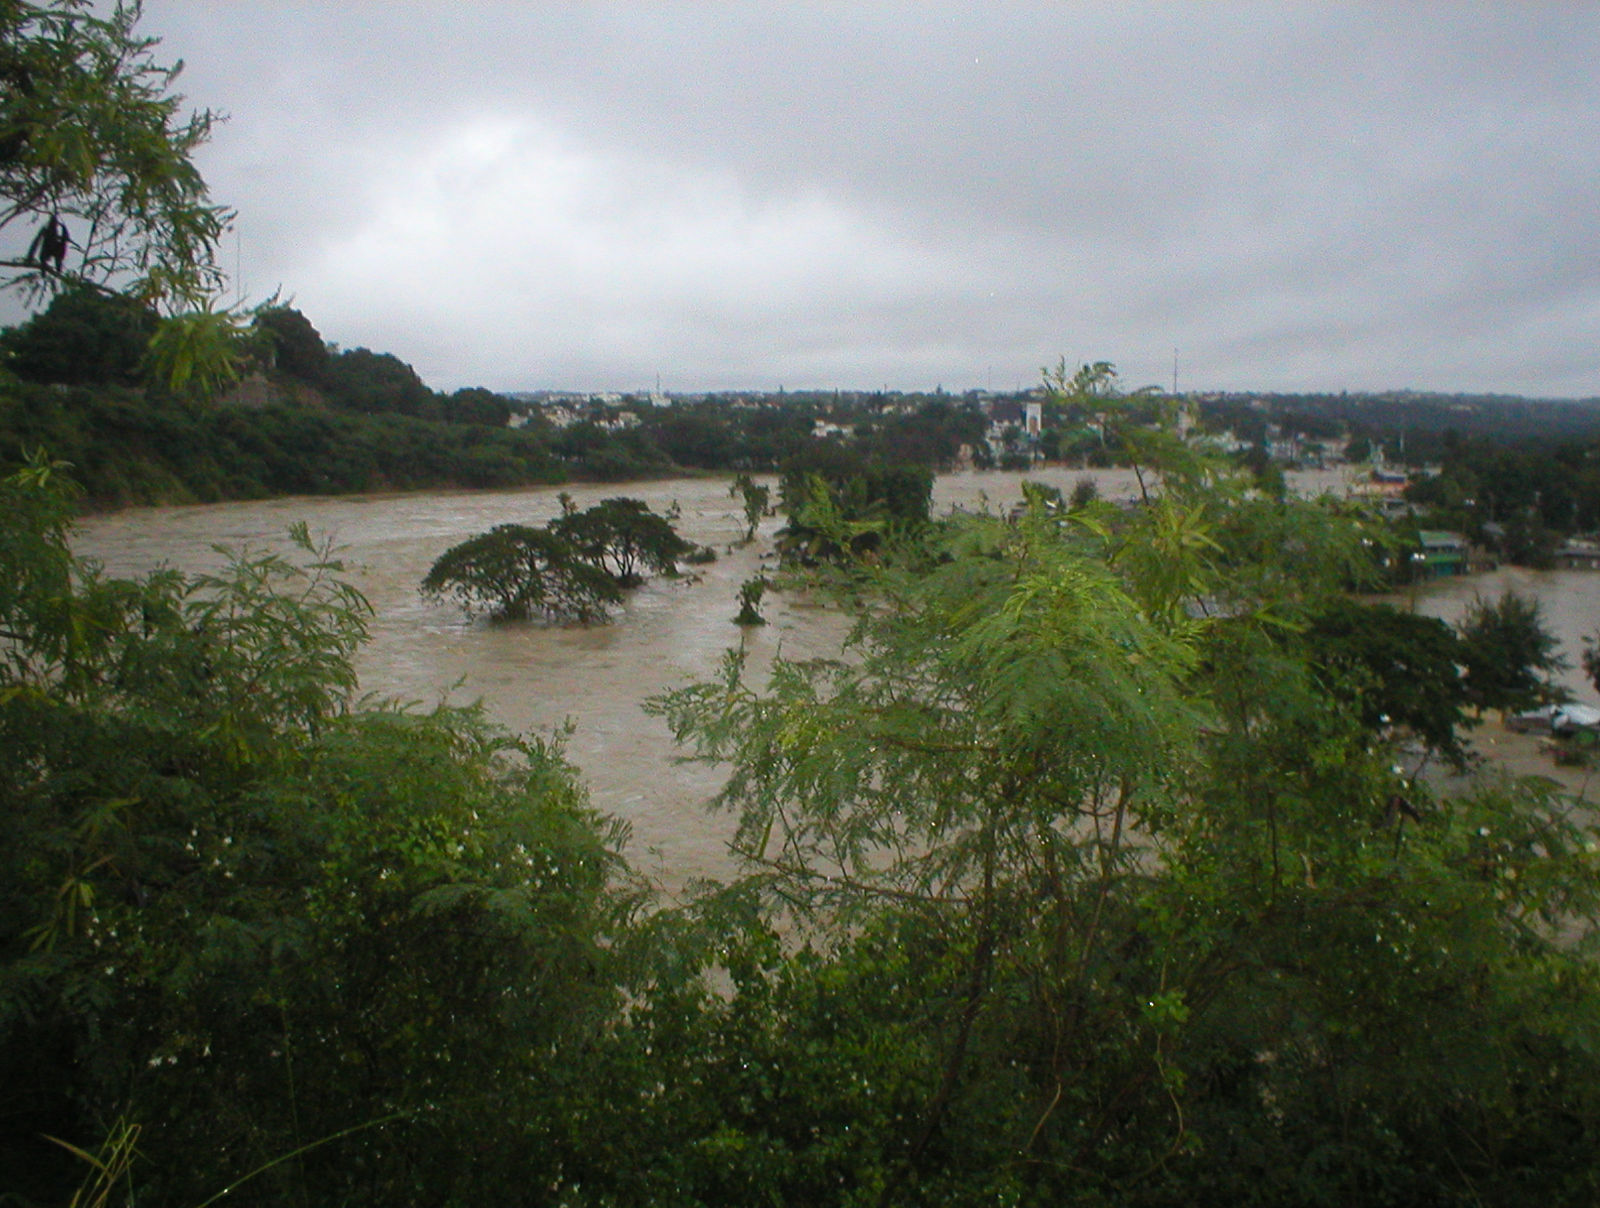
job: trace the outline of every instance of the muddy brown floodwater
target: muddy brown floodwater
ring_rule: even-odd
[[[300,520],[341,547],[349,578],[373,604],[372,639],[357,658],[363,692],[425,704],[481,699],[492,718],[516,732],[548,733],[571,723],[567,753],[580,770],[596,807],[631,824],[630,861],[675,896],[694,878],[728,875],[732,819],[706,811],[723,778],[717,769],[681,762],[664,723],[639,708],[647,697],[715,674],[723,652],[744,642],[756,669],[779,651],[794,657],[836,653],[846,627],[843,618],[806,596],[768,594],[761,607],[770,624],[745,631],[733,624],[739,586],[770,562],[772,536],[781,521],[764,520],[755,543],[741,547],[742,517],[725,478],[566,487],[581,508],[619,494],[642,499],[658,512],[678,510],[677,528],[687,539],[716,548],[719,560],[677,580],[654,579],[630,596],[612,624],[587,628],[490,624],[466,619],[457,607],[423,601],[417,586],[434,560],[450,546],[503,522],[540,524],[559,514],[558,488],[331,498],[300,497],[257,502],[130,510],[84,519],[73,542],[78,552],[99,559],[113,574],[136,575],[165,564],[190,572],[218,568],[224,557],[213,547],[280,546],[289,525]],[[1508,570],[1476,587],[1490,595],[1509,585],[1538,596],[1575,664],[1581,634],[1595,631],[1598,577],[1569,573],[1526,578]],[[935,509],[1007,509],[1020,499],[1024,477],[1070,491],[1085,471],[1050,469],[1027,473],[973,472],[941,476],[935,483]],[[1418,608],[1452,618],[1471,600],[1472,582],[1452,583],[1418,593]],[[1128,471],[1092,471],[1102,498],[1132,497],[1137,485]],[[1338,476],[1290,478],[1302,490],[1338,490]]]

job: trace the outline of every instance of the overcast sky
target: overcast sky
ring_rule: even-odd
[[[188,64],[179,86],[192,103],[230,114],[201,160],[215,197],[239,211],[224,257],[250,303],[281,288],[331,342],[396,353],[436,388],[561,389],[848,387],[917,389],[1032,386],[1047,362],[1111,359],[1130,385],[1172,384],[1175,349],[1180,389],[1422,389],[1600,396],[1600,5],[1584,4],[1004,4],[398,3],[147,0],[143,29]]]

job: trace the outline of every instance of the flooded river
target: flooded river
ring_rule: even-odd
[[[1551,677],[1581,703],[1600,706],[1600,697],[1580,666],[1584,640],[1600,631],[1600,571],[1534,571],[1508,566],[1489,572],[1435,581],[1413,594],[1393,597],[1395,604],[1454,623],[1464,616],[1478,597],[1492,602],[1509,590],[1540,603],[1544,626],[1558,638],[1566,667]]]
[[[581,508],[618,494],[642,499],[658,512],[678,511],[677,529],[689,540],[716,548],[719,559],[678,580],[652,580],[630,597],[613,624],[586,628],[469,622],[456,606],[422,600],[417,585],[438,555],[452,545],[504,522],[540,524],[559,514],[558,488],[343,498],[305,498],[127,511],[85,519],[74,545],[115,574],[135,575],[165,563],[186,571],[217,568],[223,558],[213,547],[276,546],[296,520],[335,540],[353,581],[373,604],[372,639],[357,659],[364,692],[421,703],[482,699],[494,719],[514,731],[546,733],[571,723],[567,754],[583,773],[595,806],[632,824],[631,861],[673,895],[695,878],[731,872],[725,846],[733,820],[705,811],[722,780],[717,770],[680,762],[664,723],[639,709],[646,697],[714,674],[724,651],[744,641],[756,666],[780,649],[789,656],[834,653],[844,632],[844,621],[812,600],[769,594],[762,604],[769,625],[745,631],[732,624],[740,584],[760,571],[781,520],[767,519],[754,544],[737,547],[743,526],[739,501],[729,497],[726,479],[676,479],[666,481],[566,488]],[[1453,620],[1479,590],[1491,596],[1508,586],[1538,597],[1575,667],[1583,635],[1600,627],[1600,574],[1504,572],[1430,587],[1417,594],[1418,609]],[[941,476],[935,486],[936,511],[987,506],[1004,510],[1020,499],[1024,477],[1069,491],[1084,472],[1061,469],[1027,473],[975,472]],[[1102,498],[1131,498],[1136,488],[1130,471],[1094,471]],[[1593,700],[1592,690],[1576,670],[1566,677],[1582,699]],[[1300,480],[1303,490],[1336,487],[1331,478]]]

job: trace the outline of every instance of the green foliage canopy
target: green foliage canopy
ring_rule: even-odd
[[[1389,604],[1368,605],[1338,598],[1314,617],[1304,637],[1312,664],[1326,677],[1330,693],[1354,696],[1362,722],[1375,732],[1390,724],[1406,727],[1431,748],[1459,760],[1463,755],[1457,730],[1466,724],[1467,687],[1459,667],[1465,657],[1459,637],[1441,620],[1400,611]]]
[[[393,413],[416,417],[433,417],[437,409],[437,398],[410,366],[388,353],[377,353],[365,348],[355,348],[331,357],[325,370],[324,379],[330,400],[338,407],[364,414]]]
[[[225,389],[239,381],[247,358],[249,331],[244,318],[231,312],[204,305],[166,318],[159,325],[149,343],[143,366],[147,380],[158,390],[176,397],[191,397],[201,401],[211,401]]]
[[[453,422],[477,424],[492,427],[505,427],[511,416],[511,406],[505,398],[485,388],[473,387],[458,390],[451,395],[443,408],[445,416]]]
[[[607,619],[606,606],[620,602],[622,590],[641,585],[646,569],[663,575],[676,573],[676,562],[693,548],[677,534],[669,521],[635,498],[610,498],[580,513],[563,492],[563,514],[541,528],[507,523],[451,548],[438,558],[423,581],[422,590],[427,597],[453,596],[467,611],[484,611],[498,620],[524,620],[535,615],[587,623]]]
[[[218,119],[210,110],[181,116],[183,98],[170,90],[180,67],[162,65],[152,55],[157,42],[135,32],[142,6],[119,1],[107,11],[84,0],[55,0],[45,4],[8,0],[0,8],[0,228],[26,224],[33,238],[29,254],[5,261],[3,285],[46,291],[69,279],[100,286],[113,285],[143,300],[195,304],[212,294],[222,282],[214,251],[232,215],[212,202],[193,158]]]
[[[99,507],[198,502],[295,494],[325,494],[434,487],[489,488],[564,481],[566,472],[538,431],[427,421],[392,415],[367,416],[286,401],[259,408],[225,408],[153,390],[140,393],[106,387],[58,389],[23,383],[0,393],[0,467],[14,469],[25,465],[29,452],[42,446],[72,464],[90,505]]]
[[[55,295],[47,308],[3,336],[7,367],[26,381],[50,384],[131,386],[138,380],[150,339],[157,329],[158,314],[146,304],[122,295],[105,293],[79,286],[64,289]]]
[[[267,337],[272,351],[271,361],[278,370],[310,385],[322,384],[327,375],[331,356],[320,334],[302,312],[289,306],[273,306],[258,310],[253,317],[254,324]]]
[[[1533,707],[1549,698],[1550,690],[1545,677],[1562,666],[1556,638],[1544,625],[1538,601],[1508,590],[1495,602],[1476,598],[1458,627],[1462,642],[1468,698],[1476,708],[1512,711]]]
[[[817,444],[786,460],[779,482],[780,507],[788,521],[778,538],[779,549],[787,557],[807,563],[865,553],[877,548],[888,534],[915,530],[929,521],[933,474],[925,465],[883,464],[854,449],[830,444]]]
[[[732,1087],[717,1103],[719,1174],[676,1163],[704,1194],[803,1199],[832,1176],[872,1203],[1517,1203],[1531,1194],[1583,1200],[1598,1187],[1584,1133],[1599,1120],[1591,1014],[1600,988],[1588,955],[1600,918],[1593,836],[1537,783],[1446,801],[1395,773],[1380,709],[1396,708],[1434,741],[1449,741],[1460,698],[1449,633],[1405,622],[1354,633],[1370,617],[1341,598],[1354,568],[1371,563],[1367,518],[1337,504],[1271,496],[1162,442],[1159,431],[1121,448],[1150,486],[1143,505],[1124,514],[1086,499],[1070,510],[1038,493],[1020,518],[956,517],[848,567],[841,599],[858,602],[858,623],[840,659],[778,661],[759,679],[734,655],[717,678],[652,703],[692,751],[731,769],[720,803],[735,812],[747,874],[720,899],[734,919],[758,901],[817,946],[786,957],[748,925],[728,949],[735,994],[700,1045]]]
[[[642,584],[645,571],[666,575],[675,573],[677,560],[689,553],[692,547],[678,535],[668,519],[653,512],[643,501],[624,497],[609,498],[581,512],[565,513],[550,524],[551,531],[568,540],[582,557],[607,571],[622,588]]]
[[[616,578],[583,557],[567,538],[548,528],[504,524],[450,548],[437,559],[422,582],[422,592],[429,597],[453,596],[468,612],[485,611],[498,620],[525,620],[535,615],[585,622],[604,619],[606,607],[621,600],[621,590]]]

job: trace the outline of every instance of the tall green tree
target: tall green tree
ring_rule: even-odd
[[[1363,723],[1376,733],[1391,725],[1405,727],[1429,747],[1459,762],[1464,756],[1458,731],[1466,724],[1467,685],[1459,667],[1465,657],[1459,637],[1441,620],[1400,611],[1389,605],[1371,605],[1340,599],[1331,603],[1313,618],[1304,636],[1310,660],[1332,694],[1353,698]]]
[[[459,389],[450,396],[443,408],[444,417],[452,422],[476,424],[491,427],[502,428],[506,426],[512,414],[510,402],[502,396],[482,387]]]
[[[1014,529],[988,518],[952,522],[923,557],[870,575],[876,607],[862,617],[847,661],[778,662],[763,693],[744,684],[740,661],[731,657],[721,681],[668,696],[657,706],[699,753],[735,769],[721,801],[741,817],[736,847],[750,862],[756,885],[830,935],[884,929],[921,956],[905,975],[927,999],[916,1012],[922,1035],[914,1065],[895,1072],[917,1104],[896,1125],[875,1172],[889,1200],[943,1197],[969,1175],[968,1196],[991,1175],[974,1170],[943,1180],[978,1112],[1022,1154],[1051,1113],[1028,1104],[1036,1091],[1003,1092],[1005,1066],[1064,1070],[1087,1059],[1095,1044],[1081,1014],[1091,985],[1115,967],[1117,918],[1154,840],[1184,809],[1175,769],[1193,757],[1197,716],[1179,688],[1199,655],[1189,634],[1148,618],[1106,562],[1096,534],[1068,532],[1039,510]],[[1127,1053],[1130,1062],[1095,1071],[1112,1099],[1122,1077],[1142,1081],[1160,1055]],[[1002,1035],[1016,1028],[1031,1034],[1006,1056]],[[1077,1105],[1060,1123],[1082,1119]]]
[[[1020,518],[951,517],[910,547],[886,546],[845,573],[841,601],[857,601],[859,623],[838,660],[778,661],[758,679],[731,655],[720,678],[654,702],[690,749],[731,769],[719,804],[736,812],[747,874],[718,901],[738,910],[760,901],[813,946],[793,956],[732,943],[733,1000],[706,1058],[735,1085],[727,1100],[710,1088],[723,1172],[747,1198],[803,1198],[831,1179],[872,1203],[1514,1203],[1530,1194],[1584,1199],[1598,1184],[1581,1138],[1600,1108],[1588,1075],[1597,979],[1582,948],[1596,934],[1599,885],[1586,834],[1539,785],[1446,802],[1404,778],[1363,710],[1372,703],[1301,638],[1315,617],[1332,631],[1351,570],[1370,560],[1365,518],[1338,505],[1267,496],[1155,430],[1123,441],[1130,419],[1109,430],[1148,488],[1138,509],[1050,509],[1039,494]],[[689,1158],[673,1167],[705,1196],[720,1184]]]
[[[219,118],[208,109],[183,115],[183,98],[171,90],[180,68],[162,64],[155,56],[156,40],[137,33],[141,4],[118,2],[108,9],[83,0],[9,1],[0,7],[0,230],[19,232],[26,251],[4,260],[2,285],[49,292],[68,280],[117,289],[144,300],[194,304],[214,294],[223,279],[214,254],[232,213],[213,203],[193,158]]]
[[[3,336],[7,367],[26,381],[50,384],[91,385],[133,385],[138,381],[150,339],[157,329],[158,316],[152,308],[136,299],[75,286],[56,294],[47,308]]]
[[[438,409],[438,397],[422,381],[411,367],[391,354],[356,348],[331,357],[325,373],[325,384],[331,403],[341,408],[365,414],[395,413],[415,417],[434,417]]]
[[[1550,698],[1549,674],[1564,665],[1558,650],[1558,639],[1546,627],[1538,601],[1509,590],[1493,601],[1476,598],[1457,627],[1461,636],[1467,693],[1472,704],[1479,709],[1518,710],[1532,707]]]
[[[311,385],[320,385],[326,378],[330,361],[330,353],[320,334],[302,312],[289,306],[270,306],[256,311],[252,321],[270,343],[272,364],[279,371]]]

